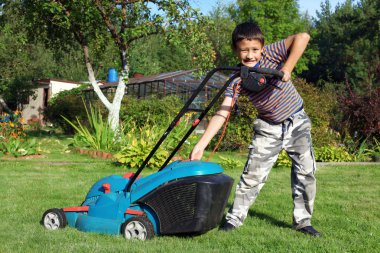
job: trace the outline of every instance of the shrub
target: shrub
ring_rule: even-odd
[[[145,127],[137,128],[130,128],[129,132],[125,134],[124,139],[123,146],[119,152],[114,156],[119,163],[129,168],[134,169],[140,167],[155,145],[155,144],[160,136],[160,131],[158,131],[157,127],[153,127],[146,125]],[[150,160],[146,166],[146,168],[155,169],[162,165],[167,158],[168,152],[161,146],[156,152]]]
[[[292,162],[291,161],[288,155],[285,150],[282,150],[279,155],[277,160],[274,166],[275,167],[291,167]]]
[[[180,98],[176,96],[168,96],[160,99],[153,96],[146,99],[139,99],[128,97],[125,99],[123,101],[120,114],[120,118],[125,122],[133,122],[138,127],[142,127],[146,125],[153,125],[166,126],[173,120],[175,116],[180,110],[184,105]]]
[[[372,138],[380,139],[380,88],[374,89],[369,89],[367,95],[360,95],[357,93],[347,84],[347,90],[339,99],[339,109],[342,114],[341,129],[347,129],[352,138],[360,140],[367,139],[371,141]]]
[[[225,169],[230,169],[230,170],[243,168],[244,164],[240,161],[235,159],[221,156],[219,156],[219,164]]]
[[[231,113],[226,133],[223,139],[218,148],[219,151],[229,151],[242,150],[246,149],[248,145],[252,139],[253,130],[252,126],[253,122],[257,115],[257,111],[249,100],[247,96],[241,96],[238,100]],[[215,136],[210,143],[209,148],[213,149],[217,143],[220,136]],[[219,106],[214,106],[210,112],[208,119],[210,119],[216,112],[219,108]]]
[[[64,133],[69,134],[74,134],[74,129],[62,116],[74,123],[78,119],[83,124],[88,125],[87,118],[86,110],[83,105],[83,101],[82,90],[86,87],[80,87],[74,89],[60,92],[49,101],[48,106],[43,112],[45,120],[53,124],[54,128],[55,127],[61,128]],[[91,104],[105,116],[105,110],[101,103],[96,98]]]
[[[347,162],[354,161],[354,157],[348,153],[347,149],[344,147],[326,146],[318,148],[315,148],[315,158],[317,162]]]
[[[380,142],[375,138],[373,138],[370,142],[366,139],[361,143],[359,147],[352,151],[353,155],[355,161],[371,161],[371,160],[375,161],[379,159],[380,155]]]
[[[11,155],[15,157],[30,155],[37,154],[38,150],[35,139],[31,140],[31,141],[24,139],[17,138],[11,137],[7,140],[6,141],[1,140],[2,139],[4,138],[0,137],[0,154],[1,153],[5,155]]]
[[[312,133],[313,143],[314,147],[321,147],[330,145],[337,146],[340,141],[340,135],[337,131],[332,128],[332,124],[334,121],[334,116],[336,113],[337,101],[335,93],[332,89],[328,88],[323,89],[317,88],[306,82],[304,79],[297,78],[294,80],[294,84],[302,97],[304,102],[304,108],[312,122]]]
[[[314,148],[315,161],[320,162],[349,162],[356,161],[356,157],[354,155],[350,155],[345,147],[325,146],[324,147]],[[291,167],[292,162],[291,161],[291,160],[284,149],[280,153],[278,158],[274,166],[275,167]]]
[[[86,111],[87,119],[89,125],[88,127],[82,124],[80,120],[76,117],[76,123],[73,122],[66,118],[67,117],[62,116],[65,121],[74,128],[76,132],[74,138],[74,146],[81,147],[92,148],[90,149],[109,151],[115,149],[115,133],[109,125],[107,120],[104,120],[100,112],[95,110],[90,103],[90,109],[89,111],[85,105],[84,107]]]
[[[137,167],[141,166],[143,162],[164,133],[167,129],[168,125],[149,125],[147,124],[141,127],[137,127],[137,123],[129,120],[128,124],[124,124],[123,136],[118,144],[121,146],[121,151],[114,156],[118,162],[129,168]],[[147,165],[146,168],[156,169],[162,165],[169,156],[170,152],[172,152],[179,142],[190,128],[191,124],[191,115],[184,115],[184,119],[173,129],[158,149]],[[183,144],[177,152],[176,156],[182,159],[186,159],[189,155],[198,138],[196,135],[192,134]],[[166,122],[170,122],[170,121],[162,119]]]

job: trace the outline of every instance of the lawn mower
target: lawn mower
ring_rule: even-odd
[[[267,77],[281,76],[281,72],[270,69],[262,69],[242,67],[221,67],[210,71],[172,122],[141,165],[135,173],[127,173],[123,175],[112,175],[101,179],[92,186],[84,200],[80,206],[50,209],[43,213],[41,222],[47,230],[57,230],[68,225],[82,231],[117,235],[121,234],[127,239],[138,239],[142,240],[151,239],[155,235],[202,234],[216,227],[221,221],[233,183],[233,179],[223,174],[223,168],[215,163],[203,161],[171,161],[173,157],[218,99],[225,91],[231,81],[240,75],[245,83],[244,85],[265,85]],[[159,147],[184,114],[192,110],[200,114],[157,172],[144,177],[140,177],[140,174]],[[229,79],[204,109],[191,109],[190,105],[216,71],[234,71]]]

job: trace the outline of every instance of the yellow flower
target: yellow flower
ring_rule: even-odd
[[[14,128],[12,127],[14,127],[14,123],[12,122],[9,123],[10,127]]]

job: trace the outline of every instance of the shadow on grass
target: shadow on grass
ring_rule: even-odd
[[[68,135],[60,133],[57,133],[53,131],[41,130],[27,130],[25,131],[27,135],[27,136],[32,137],[37,137],[50,138],[54,138],[60,140],[66,139],[70,137],[72,137],[72,135]]]
[[[249,214],[251,217],[255,217],[259,219],[267,221],[276,226],[286,228],[292,228],[292,225],[285,222],[277,219],[273,217],[263,213],[258,212],[253,210],[249,210]]]

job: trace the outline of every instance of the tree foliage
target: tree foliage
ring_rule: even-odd
[[[231,48],[231,36],[232,32],[236,25],[236,22],[233,20],[228,12],[228,6],[218,2],[216,7],[210,12],[210,18],[211,22],[208,28],[209,32],[209,38],[212,43],[214,48],[216,52],[216,66],[234,66],[239,61]]]
[[[180,70],[187,70],[195,67],[192,63],[192,56],[190,51],[182,44],[174,45],[168,42],[163,35],[156,35],[145,38],[143,38],[131,44],[128,58],[131,66],[130,71],[132,76],[135,73],[141,73],[145,75],[151,75]]]
[[[22,109],[23,102],[27,101],[30,95],[33,95],[33,90],[36,86],[35,80],[42,78],[48,78],[50,77],[77,80],[84,78],[84,68],[77,63],[82,59],[74,48],[66,47],[65,49],[59,48],[54,51],[41,42],[40,37],[36,36],[31,33],[31,25],[25,17],[21,9],[21,1],[2,1],[0,15],[0,93],[11,109]]]
[[[349,0],[342,4],[337,6],[334,12],[331,10],[331,6],[328,0],[321,4],[321,11],[317,13],[317,19],[315,23],[317,33],[314,42],[317,46],[320,53],[320,56],[316,64],[311,67],[309,75],[309,80],[316,82],[319,80],[325,80],[343,83],[347,78],[350,83],[354,85],[356,91],[365,91],[373,87],[379,87],[380,79],[380,42],[379,38],[380,30],[380,2],[376,0],[362,0],[354,4],[353,1]]]

